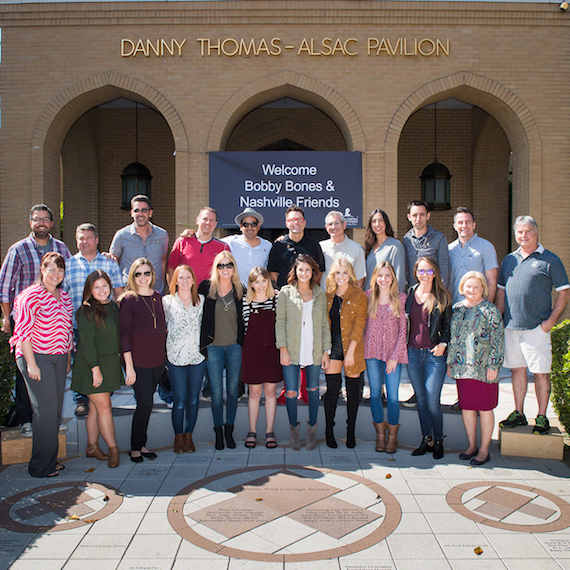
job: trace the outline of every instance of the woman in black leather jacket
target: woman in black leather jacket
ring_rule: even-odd
[[[418,283],[409,290],[406,305],[406,312],[409,318],[408,355],[408,374],[416,394],[418,411],[423,438],[419,447],[412,452],[413,456],[422,455],[432,451],[435,459],[443,458],[443,418],[440,402],[440,396],[446,372],[446,352],[450,337],[450,325],[452,313],[451,295],[443,285],[438,264],[433,258],[421,257],[415,262],[414,273]]]

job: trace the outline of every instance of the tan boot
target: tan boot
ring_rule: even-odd
[[[193,442],[192,435],[192,433],[184,433],[183,447],[183,451],[186,452],[191,453],[195,452],[195,446]]]
[[[88,445],[86,449],[86,457],[90,458],[94,457],[101,461],[106,461],[109,459],[109,455],[103,452],[99,447],[98,443],[94,443]]]
[[[110,447],[109,450],[109,454],[108,467],[111,468],[115,468],[119,466],[120,462],[120,455],[118,446],[114,446],[116,447]]]
[[[306,450],[314,450],[316,447],[316,438],[317,422],[312,427],[307,421],[307,431]]]
[[[378,423],[373,422],[376,432],[376,442],[375,451],[380,452],[384,452],[386,449],[386,431],[388,424],[385,420],[384,422]]]
[[[387,454],[388,453],[395,453],[397,449],[397,435],[400,425],[401,424],[393,425],[388,424],[387,428],[388,432],[388,436],[385,450]]]
[[[294,426],[290,424],[290,448],[296,451],[300,449],[300,439],[299,434],[300,422],[296,422],[298,423]]]
[[[183,449],[184,439],[184,434],[180,433],[175,435],[173,450],[176,453],[181,453],[185,450]]]

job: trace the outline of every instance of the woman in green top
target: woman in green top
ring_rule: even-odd
[[[123,383],[123,376],[121,366],[118,325],[119,319],[119,311],[115,302],[110,299],[112,287],[108,274],[101,270],[96,270],[88,276],[83,293],[83,304],[78,310],[76,316],[79,334],[79,342],[74,361],[71,389],[88,396],[91,404],[86,423],[88,442],[86,453],[87,457],[95,457],[100,460],[108,460],[109,467],[113,468],[119,466],[119,450],[116,442],[111,403],[110,393],[120,388]],[[98,444],[100,433],[109,447],[109,455],[103,453]]]

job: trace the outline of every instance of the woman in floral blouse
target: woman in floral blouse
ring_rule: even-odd
[[[166,344],[168,368],[173,396],[172,422],[175,434],[174,453],[195,452],[192,436],[197,418],[201,385],[206,369],[206,361],[200,350],[200,332],[204,301],[204,297],[198,294],[194,271],[188,265],[180,265],[174,271],[169,288],[171,294],[163,297],[163,303],[168,332]]]
[[[488,293],[488,286],[484,274],[472,270],[462,277],[458,291],[466,298],[454,306],[451,324],[451,332],[447,358],[448,374],[456,379],[461,410],[469,444],[467,449],[458,456],[463,460],[470,460],[471,465],[481,465],[490,460],[489,447],[494,426],[494,409],[498,402],[498,393],[499,371],[502,366],[504,357],[504,331],[502,318],[497,308],[485,298]],[[481,426],[481,443],[477,449],[477,416],[479,412]]]

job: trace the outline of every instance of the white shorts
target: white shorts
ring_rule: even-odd
[[[524,368],[528,367],[531,373],[547,374],[551,372],[552,358],[551,333],[543,331],[540,325],[538,327],[528,330],[515,330],[505,329],[505,352],[504,367],[509,368]]]

